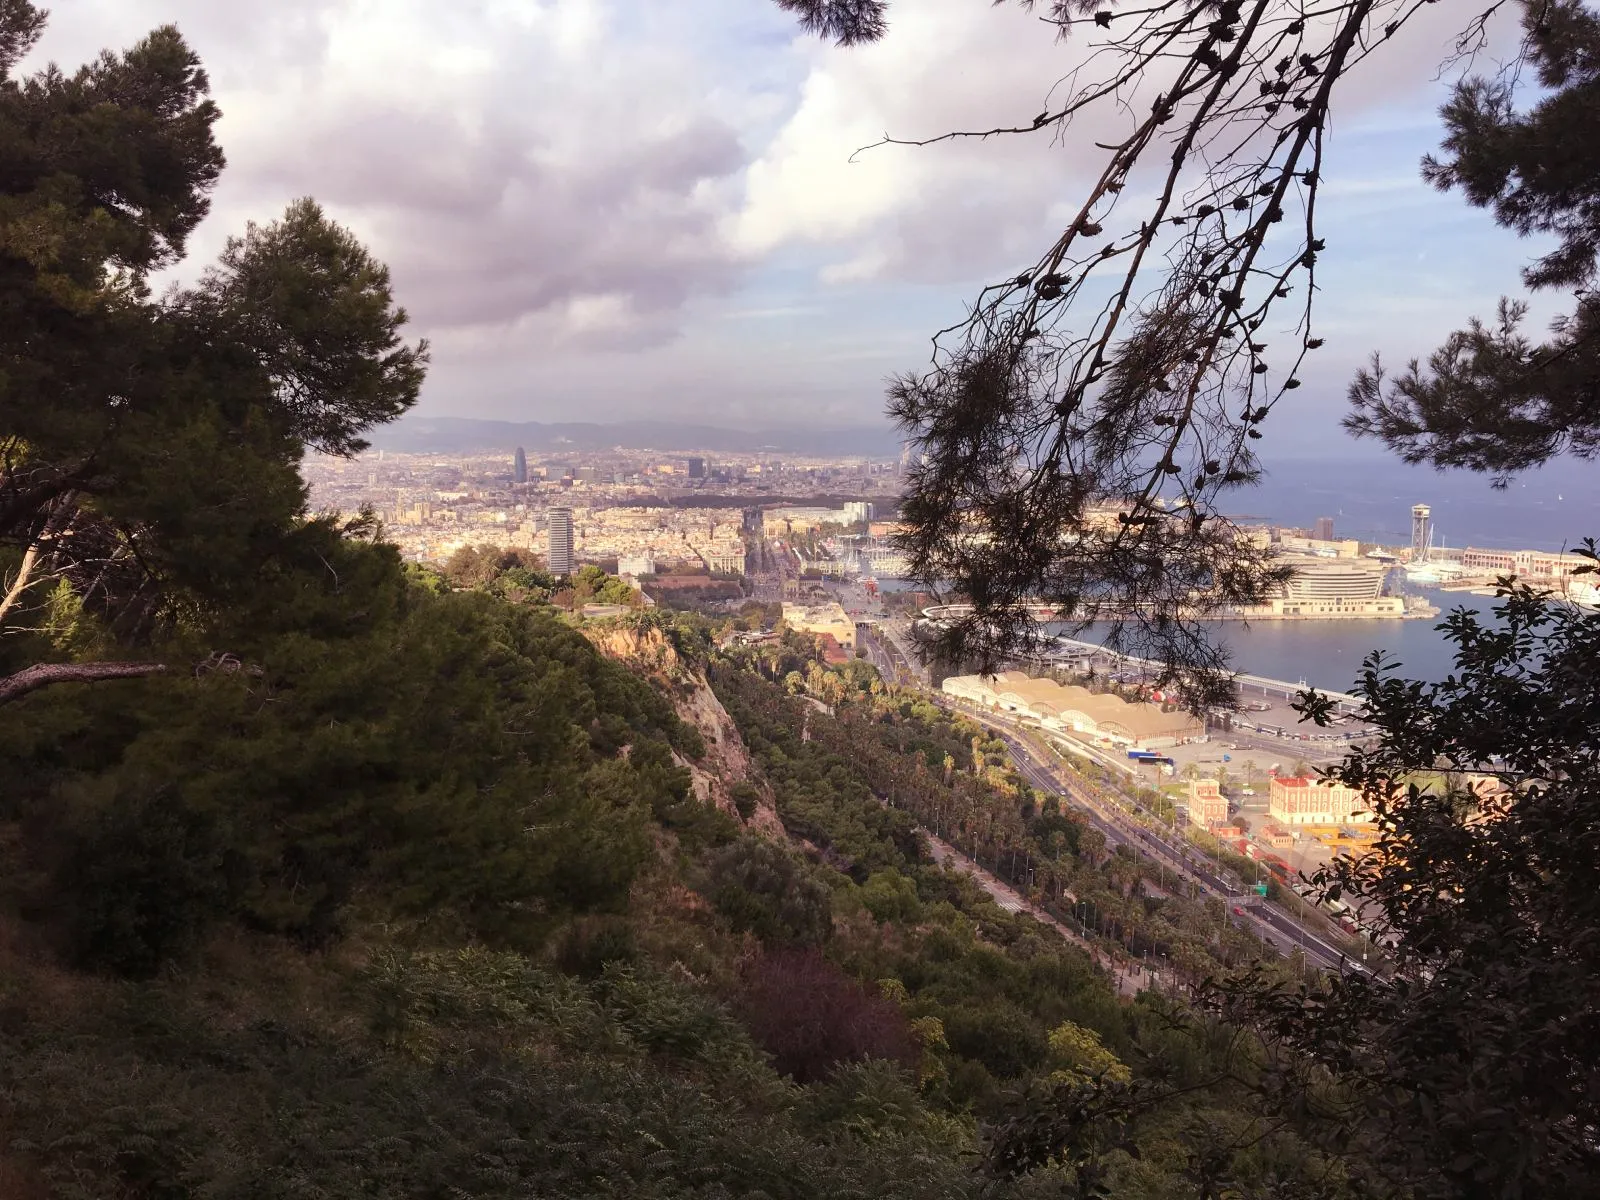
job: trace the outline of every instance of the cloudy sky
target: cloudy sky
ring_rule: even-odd
[[[192,252],[202,260],[248,220],[268,221],[296,196],[313,195],[391,264],[399,297],[435,350],[422,413],[527,420],[671,418],[740,426],[877,424],[887,375],[926,362],[929,334],[958,319],[978,285],[1031,265],[1078,202],[1092,161],[1092,124],[1071,147],[1041,137],[850,154],[887,131],[905,137],[1029,120],[1075,54],[1028,12],[979,0],[894,0],[890,37],[877,46],[842,51],[799,35],[791,18],[763,0],[282,0],[260,5],[207,0],[59,0],[38,58],[73,66],[105,46],[124,47],[157,23],[176,22],[206,62],[224,116],[218,131],[230,164]],[[1346,89],[1323,206],[1330,249],[1319,329],[1330,341],[1298,412],[1278,432],[1283,450],[1324,446],[1339,417],[1347,374],[1375,347],[1396,360],[1420,351],[1516,283],[1516,269],[1530,251],[1479,214],[1420,185],[1416,160],[1435,143],[1449,17],[1434,10]]]

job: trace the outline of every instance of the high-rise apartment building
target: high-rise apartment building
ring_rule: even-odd
[[[513,481],[518,484],[525,484],[528,480],[528,472],[526,454],[523,447],[519,446],[515,448],[513,467]]]
[[[685,457],[681,464],[683,472],[687,477],[694,479],[702,479],[706,477],[706,465],[703,457]]]
[[[547,568],[552,575],[559,577],[572,575],[576,568],[572,509],[565,507],[556,507],[548,510],[547,516],[548,534]]]
[[[1315,522],[1314,533],[1314,539],[1321,541],[1334,541],[1334,520],[1330,517],[1318,517]]]
[[[848,501],[842,506],[846,523],[854,525],[867,523],[871,521],[874,515],[874,507],[870,502],[858,501]]]

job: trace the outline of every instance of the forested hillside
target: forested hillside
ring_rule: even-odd
[[[1221,1171],[1259,1193],[1344,1173],[1292,1132],[1258,1125],[1250,1045],[1156,995],[1124,1004],[1085,954],[1027,918],[1002,913],[968,878],[933,867],[906,810],[914,791],[1019,821],[1026,801],[1005,778],[926,770],[916,759],[971,733],[916,705],[860,691],[861,718],[830,718],[744,664],[706,650],[705,628],[639,617],[581,634],[552,610],[402,572],[381,547],[367,547],[387,615],[344,637],[284,634],[262,639],[239,668],[39,692],[9,709],[2,751],[18,771],[5,797],[4,1171],[14,1194],[61,1195],[477,1195],[976,1195],[996,1186],[1025,1195],[1170,1195]],[[771,796],[790,836],[758,837],[739,817],[694,797],[687,765],[709,757],[704,738],[678,716],[707,668],[753,758],[750,779],[729,790],[753,818]],[[1060,1171],[1046,1170],[1021,1121],[1045,1092],[1090,1105],[1094,1119]],[[1077,824],[1054,810],[1037,814],[1075,880],[1105,871]],[[592,642],[663,645],[678,668],[652,680],[597,651]],[[1239,1143],[1205,1167],[1222,1135]]]

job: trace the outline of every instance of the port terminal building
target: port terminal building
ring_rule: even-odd
[[[1404,617],[1407,612],[1404,597],[1382,595],[1387,569],[1382,563],[1362,559],[1283,555],[1276,562],[1293,568],[1294,573],[1280,595],[1259,606],[1235,606],[1228,615],[1242,619],[1387,617]]]
[[[940,690],[953,698],[969,701],[983,708],[1033,717],[1045,728],[1109,741],[1115,744],[1156,748],[1176,745],[1204,736],[1204,726],[1186,711],[1164,711],[1160,705],[1128,702],[1112,694],[1093,693],[1082,687],[1059,684],[1053,680],[1033,678],[1020,671],[1009,671],[990,676],[976,675],[954,676],[945,679]]]

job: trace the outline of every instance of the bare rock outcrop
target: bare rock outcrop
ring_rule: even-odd
[[[766,782],[752,776],[750,756],[734,722],[716,696],[702,672],[685,661],[658,627],[640,622],[619,621],[585,628],[584,633],[598,649],[645,677],[671,698],[679,718],[699,730],[706,752],[697,762],[676,754],[677,761],[690,772],[693,788],[698,798],[738,817],[732,789],[739,784],[751,784],[758,794],[757,807],[745,823],[752,829],[776,837],[785,836]]]

